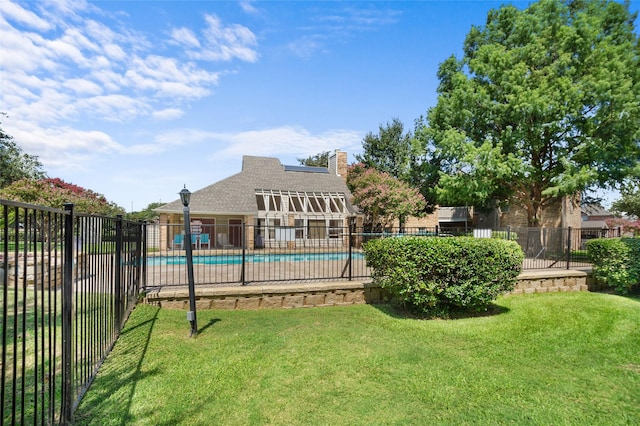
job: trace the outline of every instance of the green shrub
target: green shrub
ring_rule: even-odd
[[[472,311],[486,310],[490,303],[503,293],[512,290],[520,273],[524,256],[518,244],[514,242],[495,239],[480,239],[465,237],[446,238],[430,237],[425,238],[411,237],[380,239],[369,241],[364,248],[367,265],[373,268],[373,278],[392,294],[397,301],[422,313],[441,316],[457,310]]]
[[[640,238],[612,238],[610,239],[594,239],[587,242],[588,257],[593,266],[593,273],[594,277],[603,282],[619,294],[627,294],[635,287],[640,286]]]

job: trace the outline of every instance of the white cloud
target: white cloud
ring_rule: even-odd
[[[86,114],[98,117],[108,121],[119,122],[125,122],[133,120],[140,116],[146,115],[152,111],[151,106],[143,99],[136,98],[129,96],[117,94],[109,94],[81,99],[77,101],[77,107],[85,111],[91,111]]]
[[[252,1],[240,1],[239,4],[242,10],[246,13],[252,15],[257,15],[261,14],[261,11],[257,8],[255,6]]]
[[[101,86],[92,81],[87,79],[77,78],[72,78],[67,80],[62,84],[66,87],[79,95],[84,95],[93,96],[102,94],[103,90]]]
[[[192,63],[181,64],[174,58],[163,57],[155,55],[151,55],[145,58],[134,58],[130,69],[126,72],[125,77],[129,85],[137,90],[148,90],[153,91],[155,95],[173,98],[177,97],[184,98],[199,98],[210,94],[209,86],[217,84],[218,80],[218,74],[209,72],[198,68]]]
[[[229,61],[235,59],[239,59],[246,62],[256,62],[258,59],[258,52],[254,49],[257,45],[257,38],[248,28],[241,25],[236,24],[225,27],[216,15],[206,15],[205,20],[208,27],[204,30],[205,42],[202,50],[189,52],[190,57],[195,59],[217,61]]]
[[[240,159],[243,155],[274,156],[307,156],[316,154],[323,151],[331,151],[338,149],[354,152],[361,150],[362,133],[349,130],[330,130],[317,134],[313,134],[303,128],[296,126],[283,126],[275,128],[249,131],[234,133],[224,133],[205,131],[194,129],[177,129],[160,133],[152,138],[153,142],[146,144],[139,144],[128,149],[128,153],[145,154],[153,154],[169,151],[179,147],[194,147],[201,144],[207,144],[207,148],[211,155],[211,159]]]
[[[172,40],[176,44],[181,45],[190,48],[195,48],[200,47],[200,43],[194,33],[190,29],[186,28],[177,28],[172,30],[171,34]]]
[[[171,120],[179,118],[183,116],[185,112],[183,110],[175,108],[168,108],[163,110],[155,111],[151,115],[158,120]]]
[[[239,158],[243,155],[288,156],[309,156],[325,151],[331,151],[338,149],[349,151],[354,151],[360,147],[360,143],[363,135],[358,132],[347,130],[332,130],[313,135],[304,128],[293,126],[283,126],[278,128],[250,131],[234,134],[216,134],[214,138],[226,147],[215,154],[227,158]]]
[[[43,19],[34,13],[25,9],[18,5],[8,0],[3,0],[0,4],[0,15],[25,25],[33,29],[41,31],[47,31],[53,28],[51,24],[47,20]]]
[[[9,125],[6,129],[20,144],[21,148],[26,152],[39,157],[46,169],[53,168],[73,168],[84,169],[89,168],[92,161],[107,153],[119,153],[124,152],[124,147],[112,139],[108,134],[98,131],[83,131],[66,126],[62,127],[51,127],[45,128],[26,122],[20,121]]]
[[[216,133],[207,132],[194,129],[175,129],[175,130],[163,132],[152,137],[153,142],[145,144],[138,144],[129,148],[127,152],[134,154],[144,154],[142,155],[156,154],[172,150],[179,147],[194,146],[216,137]]]
[[[36,6],[29,12],[13,4],[7,6],[12,11],[9,17],[0,17],[0,27],[2,31],[2,55],[12,59],[0,62],[0,79],[4,82],[0,98],[4,110],[16,116],[42,123],[54,124],[60,120],[81,120],[88,117],[109,121],[123,122],[142,116],[151,116],[157,119],[178,118],[182,113],[175,105],[187,100],[201,98],[211,94],[211,87],[218,85],[219,74],[200,67],[194,63],[152,53],[141,56],[136,53],[155,47],[143,37],[128,30],[116,32],[102,23],[90,18],[80,19],[80,12],[94,7],[84,2],[72,2],[58,1],[50,8],[38,10]],[[42,31],[22,31],[15,21],[6,21],[16,15],[23,21],[27,19],[37,22],[33,17],[47,18],[51,26],[34,25]],[[55,26],[58,32],[45,31]],[[74,18],[66,22],[62,16]]]
[[[70,20],[81,20],[82,18],[80,14],[89,10],[92,9],[92,5],[84,0],[47,0],[43,2],[43,8],[44,12],[49,18],[57,20],[61,22],[67,22]]]
[[[295,55],[305,59],[309,58],[319,51],[325,51],[326,49],[323,41],[321,40],[323,37],[319,35],[312,35],[308,36],[305,36],[291,42],[287,45],[287,49],[294,53]]]
[[[0,62],[0,70],[6,70],[8,73],[17,71],[32,72],[41,69],[46,69],[50,70],[55,68],[56,64],[50,59],[47,51],[43,49],[41,45],[43,38],[37,34],[31,33],[21,32],[10,26],[3,26],[1,44],[3,57],[11,58],[11,61],[4,60]]]

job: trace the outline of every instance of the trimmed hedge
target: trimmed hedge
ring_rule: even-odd
[[[408,307],[423,313],[441,316],[456,311],[479,311],[486,310],[491,302],[500,295],[513,289],[522,267],[524,255],[517,243],[505,240],[463,237],[442,238],[436,237],[404,237],[372,240],[365,244],[364,249],[367,265],[373,268],[373,279],[390,292],[396,300]]]
[[[640,287],[640,238],[611,238],[609,239],[595,239],[587,241],[587,250],[589,259],[593,266],[593,276],[611,288],[617,293],[622,294],[627,294],[632,291],[635,287]]]

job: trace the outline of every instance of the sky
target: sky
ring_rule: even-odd
[[[473,25],[484,25],[488,11],[505,3],[489,1],[166,1],[0,0],[0,113],[0,125],[26,153],[38,156],[47,174],[97,192],[129,211],[140,211],[153,202],[173,202],[184,185],[193,192],[241,171],[243,155],[278,157],[283,164],[298,164],[297,159],[336,149],[348,152],[351,163],[362,150],[362,138],[397,117],[411,131],[415,121],[437,103],[437,66],[451,55],[461,57],[464,38]],[[512,1],[516,6],[525,8],[530,2]],[[640,9],[640,1],[633,1],[632,10]]]

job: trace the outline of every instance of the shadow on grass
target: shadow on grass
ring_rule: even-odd
[[[210,327],[214,325],[216,323],[222,320],[218,318],[212,318],[203,326],[198,328],[198,335],[200,335]]]
[[[373,304],[377,309],[393,318],[400,319],[431,320],[453,320],[469,318],[484,317],[489,317],[504,314],[510,311],[510,309],[506,307],[494,304],[490,304],[485,311],[472,311],[456,310],[449,312],[445,315],[436,315],[417,312],[399,304],[391,302],[386,304]]]
[[[95,383],[86,395],[76,412],[74,425],[107,423],[125,425],[130,423],[133,419],[130,412],[133,398],[138,382],[147,377],[162,373],[157,369],[142,372],[142,367],[149,345],[152,333],[160,309],[160,307],[147,308],[145,315],[131,315],[110,356],[119,362],[104,363],[96,379],[99,384]],[[112,421],[107,422],[107,417]]]

